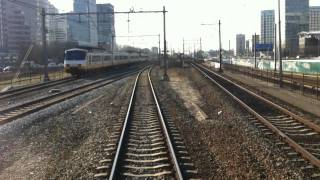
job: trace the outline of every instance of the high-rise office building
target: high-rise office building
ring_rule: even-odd
[[[41,44],[42,42],[42,7],[47,12],[57,13],[57,9],[47,0],[26,0],[14,1],[0,0],[0,49],[7,49],[13,52],[13,51],[18,52],[20,48],[25,48],[32,43]],[[52,23],[52,20],[49,16],[46,20],[46,26],[49,30]],[[49,31],[49,36],[47,36],[47,39],[51,39],[49,37],[51,32]]]
[[[250,40],[246,40],[245,50],[247,55],[250,53]]]
[[[261,38],[260,43],[265,44],[274,44],[274,33],[275,15],[275,11],[273,10],[265,10],[261,11]]]
[[[289,54],[287,55],[291,56],[295,56],[298,54],[299,46],[299,40],[298,33],[304,31],[309,31],[309,0],[286,0],[285,3],[285,17],[286,15],[285,22],[285,26],[286,50],[287,50]]]
[[[320,6],[311,6],[310,8],[309,27],[309,31],[320,31]]]
[[[52,22],[49,29],[49,33],[48,38],[49,38],[49,42],[67,42],[68,40],[68,24],[67,17],[65,16],[55,16],[52,20]]]
[[[24,48],[30,44],[31,42],[31,28],[28,24],[26,20],[26,15],[25,11],[26,9],[24,7],[9,1],[5,1],[1,0],[0,3],[0,49],[6,49],[12,52],[15,51],[19,51],[19,49]]]
[[[236,52],[237,56],[241,56],[245,54],[245,43],[246,43],[245,39],[245,35],[243,34],[237,34],[236,37]]]
[[[260,35],[256,34],[256,36],[255,38],[253,34],[252,37],[251,41],[252,47],[251,45],[252,48],[252,52],[254,52],[254,45],[260,43]],[[253,41],[256,40],[256,42]]]
[[[65,17],[53,16],[50,16],[46,17],[46,27],[48,30],[47,39],[48,43],[56,41],[57,31],[55,30],[59,28],[57,26],[59,21],[59,20],[64,18]],[[49,3],[47,8],[48,13],[59,13],[58,9],[53,6],[53,5]]]
[[[68,23],[68,40],[75,42],[82,46],[86,46],[97,47],[98,43],[97,24],[97,15],[93,14],[88,15],[87,14],[83,15],[69,15],[67,19]],[[96,0],[74,0],[74,12],[88,13],[89,12],[97,12]]]
[[[254,48],[255,44],[261,43],[260,42],[260,35],[252,35],[252,52],[254,52]],[[255,39],[255,43],[254,41]]]
[[[97,16],[97,20],[98,28],[97,27],[98,35],[98,43],[99,47],[106,48],[104,49],[111,50],[112,48],[112,42],[114,46],[115,44],[115,37],[114,39],[115,34],[114,19],[114,14],[108,14],[114,12],[114,8],[112,4],[97,4],[97,12],[100,13],[109,13],[107,14],[100,14]]]

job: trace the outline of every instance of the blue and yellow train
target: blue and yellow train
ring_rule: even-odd
[[[100,52],[90,52],[87,50],[74,48],[76,49],[70,49],[65,51],[64,66],[65,71],[73,75],[78,75],[83,74],[87,72],[99,70],[118,66],[131,64],[141,62],[148,60],[148,56],[140,53],[115,52],[114,53]]]

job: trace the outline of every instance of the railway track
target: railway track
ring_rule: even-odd
[[[26,93],[34,91],[36,91],[47,88],[70,82],[76,80],[76,78],[70,77],[62,79],[48,82],[32,85],[18,88],[10,90],[4,92],[0,92],[0,100],[1,100],[13,97]]]
[[[30,114],[43,109],[50,106],[83,94],[93,90],[107,85],[119,80],[130,76],[139,72],[135,70],[133,71],[111,76],[107,78],[102,79],[71,89],[64,91],[48,96],[40,98],[33,100],[4,109],[0,111],[0,125],[7,123],[14,120]]]
[[[172,129],[173,123],[165,121],[167,116],[163,115],[150,78],[150,70],[143,72],[137,76],[131,96],[125,120],[117,124],[111,142],[108,143],[105,150],[109,156],[105,159],[100,161],[100,166],[97,167],[97,174],[94,176],[100,178],[119,179],[185,179],[196,175],[197,173],[191,163],[184,162],[180,159],[186,159],[190,160],[185,149],[177,131]]]
[[[260,128],[265,135],[274,135],[280,140],[277,144],[282,148],[291,161],[298,164],[302,169],[311,174],[311,177],[316,178],[320,178],[320,127],[311,121],[303,118],[276,104],[254,93],[214,72],[202,65],[194,64],[191,65],[203,75],[229,95],[252,115],[249,118],[256,126]]]

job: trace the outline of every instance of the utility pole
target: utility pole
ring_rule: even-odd
[[[222,73],[223,72],[222,67],[222,54],[221,39],[221,22],[219,19],[219,57],[220,63],[219,72]]]
[[[257,67],[256,56],[256,32],[254,35],[254,67],[256,68]]]
[[[167,47],[166,36],[166,13],[165,6],[163,6],[163,23],[164,39],[164,65],[165,69],[164,71],[163,80],[164,80],[168,81],[169,79],[169,77],[167,73],[168,64],[167,59],[167,49],[166,45]]]
[[[183,58],[184,60],[185,48],[185,40],[183,38]]]
[[[129,10],[131,11],[127,11],[109,12],[81,12],[77,13],[73,12],[65,13],[44,13],[43,17],[44,16],[58,16],[75,15],[79,15],[77,16],[84,15],[92,15],[109,14],[113,15],[118,14],[124,14],[128,15],[128,22],[130,22],[129,15],[129,14],[133,14],[152,13],[162,13],[163,15],[163,22],[164,28],[163,26],[164,34],[164,62],[165,66],[164,79],[169,80],[167,73],[167,65],[168,67],[167,60],[167,52],[166,45],[167,47],[166,38],[166,18],[165,16],[167,11],[165,10],[165,6],[163,6],[163,10],[159,11],[135,11],[132,9]],[[111,177],[115,175],[113,174],[109,175],[111,176]],[[114,164],[117,164],[117,162],[114,162]],[[45,57],[44,59],[46,59]],[[128,40],[129,42],[129,39]]]
[[[283,77],[281,76],[283,76],[282,72],[283,74],[282,69],[282,47],[281,42],[282,44],[281,39],[281,20],[280,5],[280,0],[278,0],[278,5],[279,21],[278,25],[279,27],[279,60],[280,62],[279,71],[280,75],[279,73],[280,79],[279,78],[280,82],[280,87],[283,87]]]
[[[111,50],[111,56],[112,62],[113,64],[114,56],[114,40],[115,36],[113,35],[112,35],[112,39]]]
[[[275,66],[274,67],[274,71],[278,70],[277,69],[277,26],[275,22],[274,27],[275,25],[274,30],[274,62]]]
[[[158,58],[160,64],[161,61],[161,42],[160,33],[158,36],[158,47],[159,45],[158,50]]]
[[[196,61],[196,52],[195,43],[194,46],[194,52],[193,53],[194,61]]]
[[[200,58],[202,58],[202,38],[200,36]]]
[[[42,17],[42,41],[43,55],[44,71],[44,77],[43,81],[45,82],[49,81],[48,70],[48,60],[47,47],[46,36],[47,32],[46,27],[46,23],[45,19],[46,15],[45,8],[42,8],[42,15],[41,13]]]

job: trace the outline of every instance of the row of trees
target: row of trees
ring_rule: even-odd
[[[53,43],[49,43],[47,47],[48,58],[57,63],[63,63],[64,55],[64,50],[72,48],[77,47],[77,45],[76,43],[68,42],[51,42]],[[27,59],[28,61],[32,61],[36,63],[37,64],[43,64],[43,52],[42,45],[37,44],[33,46],[32,50],[29,55]],[[30,47],[23,46],[22,48],[21,46],[19,53],[19,57],[16,62],[17,65],[20,65],[25,55],[29,48]]]

